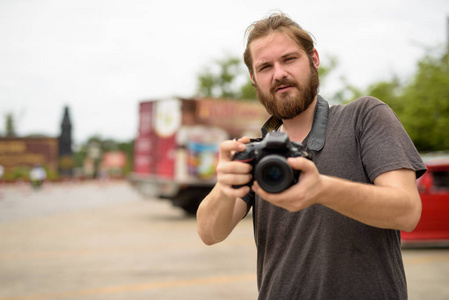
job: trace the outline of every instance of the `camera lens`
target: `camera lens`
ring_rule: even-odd
[[[257,165],[255,171],[255,178],[259,184],[262,189],[270,193],[278,193],[283,191],[287,188],[290,187],[293,181],[293,171],[287,162],[286,158],[278,155],[268,155],[261,160]]]
[[[272,165],[264,168],[264,169],[262,172],[262,176],[264,180],[264,181],[273,183],[273,184],[282,182],[282,181],[284,177],[282,171],[279,167],[280,166]]]

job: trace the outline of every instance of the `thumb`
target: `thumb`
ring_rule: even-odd
[[[310,160],[303,157],[291,157],[287,159],[288,162],[291,167],[296,170],[300,170],[305,172],[310,171],[312,171],[317,168],[316,167],[314,163]]]

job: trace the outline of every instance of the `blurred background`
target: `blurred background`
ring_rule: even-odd
[[[190,97],[200,94],[198,77],[208,71],[217,72],[217,61],[224,61],[234,57],[240,59],[245,46],[244,31],[253,22],[274,11],[283,11],[314,35],[323,66],[332,70],[321,86],[321,94],[331,102],[351,99],[351,95],[340,95],[349,86],[364,92],[372,85],[384,82],[404,86],[412,83],[424,58],[441,59],[446,55],[448,42],[447,23],[449,4],[446,0],[417,1],[381,0],[362,4],[356,1],[280,1],[275,4],[271,1],[224,1],[220,2],[202,1],[124,1],[120,0],[100,1],[0,0],[1,27],[0,67],[1,134],[6,136],[5,115],[11,115],[14,121],[14,133],[19,136],[42,134],[54,137],[58,135],[65,105],[70,108],[75,145],[82,145],[92,136],[128,142],[136,136],[138,103],[143,100],[177,96]],[[243,79],[239,79],[237,86],[246,82],[246,70],[242,67]]]
[[[260,126],[267,117],[257,100],[241,57],[245,47],[245,29],[253,22],[275,12],[285,12],[314,36],[320,57],[320,94],[332,104],[346,103],[364,95],[376,96],[392,107],[429,166],[428,176],[418,183],[423,201],[438,201],[424,207],[422,222],[415,235],[404,236],[404,243],[415,246],[427,241],[425,249],[404,249],[407,275],[413,281],[410,299],[448,299],[449,290],[443,282],[449,274],[449,252],[440,242],[449,241],[449,134],[449,2],[445,0],[382,0],[363,3],[354,0],[284,1],[189,1],[85,0],[71,1],[33,0],[0,0],[0,299],[141,299],[185,299],[186,290],[201,299],[255,299],[255,254],[250,220],[243,224],[227,244],[205,249],[196,236],[194,215],[199,202],[213,187],[218,143],[224,139],[244,136],[258,136]]]

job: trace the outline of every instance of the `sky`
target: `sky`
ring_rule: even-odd
[[[81,143],[95,135],[120,141],[128,141],[136,137],[139,105],[141,101],[175,97],[193,97],[197,90],[197,75],[216,60],[232,55],[241,57],[245,47],[244,31],[250,24],[274,12],[283,11],[314,36],[322,63],[326,64],[331,56],[337,57],[339,63],[332,75],[320,86],[321,94],[332,101],[332,93],[341,88],[341,78],[361,88],[380,80],[388,80],[394,74],[407,81],[412,76],[417,62],[429,49],[435,53],[442,53],[447,42],[447,19],[449,15],[449,0],[381,0],[371,1],[349,0],[297,0],[293,1],[241,0],[216,1],[212,0],[172,1],[127,0],[0,0],[0,135],[5,133],[5,114],[13,114],[17,135],[41,134],[58,137],[65,105],[69,107],[75,143]]]

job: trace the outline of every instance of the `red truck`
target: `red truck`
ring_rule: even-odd
[[[429,170],[417,181],[418,188],[422,202],[422,213],[421,218],[415,230],[409,233],[403,231],[401,234],[403,246],[449,246],[449,154],[440,155],[436,154],[422,156],[423,160]]]
[[[254,137],[260,136],[260,127],[268,119],[268,115],[262,105],[257,102],[205,98],[199,99],[188,99],[176,98],[141,102],[139,106],[139,127],[134,150],[134,169],[130,179],[139,192],[147,197],[170,199],[174,205],[180,207],[190,214],[195,213],[201,200],[209,193],[216,181],[215,169],[217,164],[219,144],[224,140],[245,136]]]

